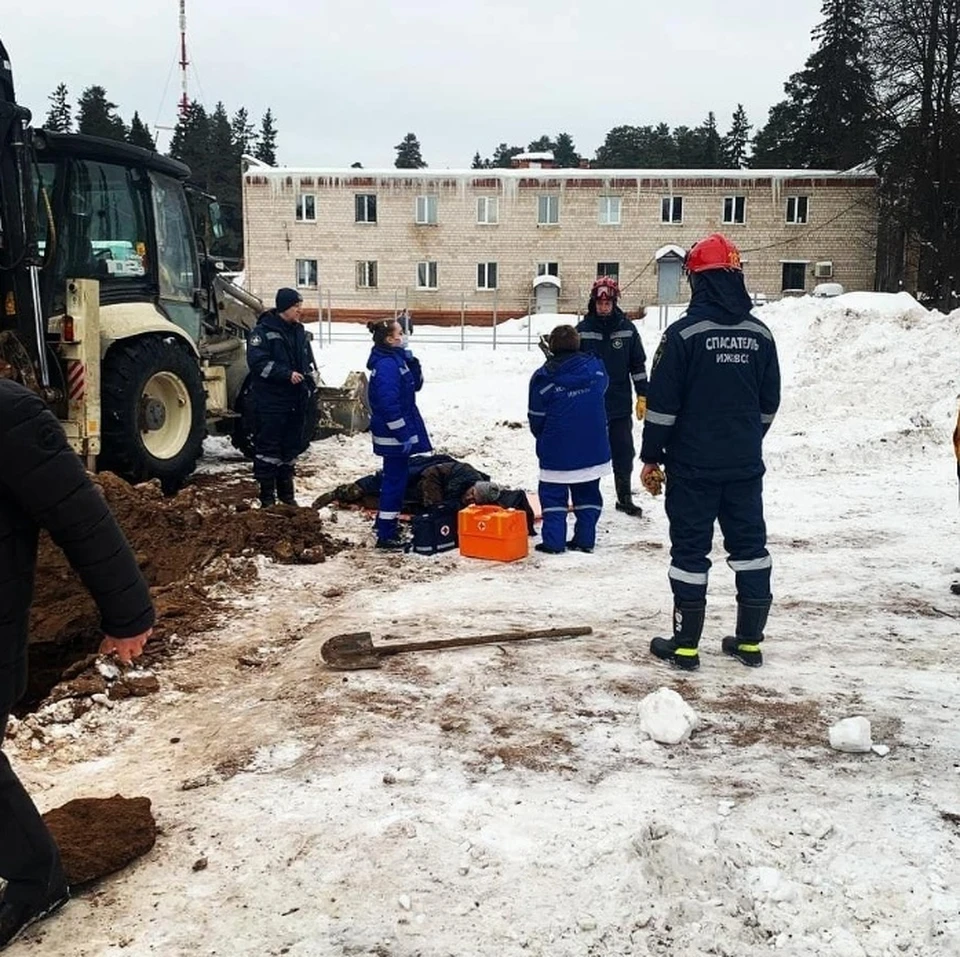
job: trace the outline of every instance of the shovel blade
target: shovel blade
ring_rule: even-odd
[[[322,659],[331,668],[339,670],[361,670],[381,667],[381,657],[375,652],[371,632],[341,634],[331,637],[323,643],[320,650]]]

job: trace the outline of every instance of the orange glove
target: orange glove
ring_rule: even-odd
[[[665,478],[664,474],[659,465],[653,464],[644,464],[641,474],[641,481],[646,490],[653,496],[657,496],[661,494]]]
[[[636,416],[639,421],[643,421],[645,414],[647,403],[646,396],[638,396],[636,400]]]
[[[115,638],[108,635],[104,636],[98,652],[103,655],[115,653],[121,662],[128,664],[141,655],[145,644],[152,634],[154,630],[151,628],[139,635],[127,638]]]

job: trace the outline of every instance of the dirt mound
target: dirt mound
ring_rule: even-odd
[[[349,545],[328,536],[317,513],[313,509],[282,506],[264,510],[249,507],[257,493],[253,481],[222,476],[200,476],[175,497],[164,497],[156,482],[132,486],[110,473],[102,473],[96,478],[132,547],[152,593],[158,614],[156,638],[148,647],[154,655],[163,637],[174,632],[183,636],[211,627],[221,606],[208,593],[213,584],[252,582],[256,577],[255,558],[260,555],[281,563],[318,563]],[[40,544],[34,602],[31,613],[30,686],[20,711],[31,708],[42,699],[64,671],[96,650],[100,637],[97,608],[58,548],[43,534]]]
[[[60,850],[63,868],[69,886],[81,885],[114,873],[151,850],[156,842],[157,829],[148,797],[128,798],[116,795],[106,799],[85,798],[75,799],[44,814],[43,818],[54,837]]]

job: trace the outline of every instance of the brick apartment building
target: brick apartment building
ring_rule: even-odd
[[[510,170],[385,170],[277,168],[249,163],[242,177],[246,288],[268,300],[278,286],[296,285],[310,313],[320,306],[335,319],[359,319],[391,314],[406,306],[422,321],[488,321],[538,311],[577,312],[597,274],[618,277],[626,310],[687,300],[680,264],[683,251],[701,236],[720,230],[740,246],[750,293],[771,299],[812,290],[817,282],[838,282],[848,290],[874,289],[877,227],[877,177],[871,173],[799,170],[601,170],[552,168],[551,154],[524,154]]]

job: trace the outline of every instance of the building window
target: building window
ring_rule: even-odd
[[[732,196],[724,198],[723,205],[723,218],[722,220],[724,224],[745,224],[745,196]]]
[[[550,275],[555,277],[559,275],[559,266],[558,262],[542,262],[537,264],[537,276]]]
[[[497,262],[477,263],[477,290],[493,290],[497,288]]]
[[[619,262],[599,262],[597,265],[597,278],[604,277],[610,277],[619,282]]]
[[[788,197],[786,201],[786,222],[792,224],[806,224],[808,221],[808,196],[796,196],[794,197]]]
[[[296,259],[296,284],[298,288],[317,288],[318,282],[318,264],[316,259]]]
[[[601,196],[599,199],[599,224],[604,225],[621,225],[621,197],[617,196]]]
[[[316,198],[314,194],[302,194],[297,197],[296,206],[296,220],[302,222],[316,222]]]
[[[377,223],[377,196],[374,194],[355,194],[355,222],[360,223]]]
[[[417,263],[417,288],[422,289],[434,289],[438,288],[438,263],[435,261],[425,261]]]
[[[477,201],[477,224],[491,225],[498,224],[498,197],[479,197]]]
[[[416,206],[415,223],[421,225],[435,225],[438,221],[438,196],[418,196],[416,199]]]
[[[555,194],[538,195],[538,225],[557,225],[559,222],[559,195]]]
[[[806,278],[806,262],[782,262],[782,291],[804,291]]]
[[[359,288],[377,288],[378,284],[378,266],[377,261],[358,261],[356,265],[357,269],[357,274],[356,283]]]
[[[680,195],[679,196],[663,197],[661,201],[661,221],[664,223],[682,223],[683,199]]]

